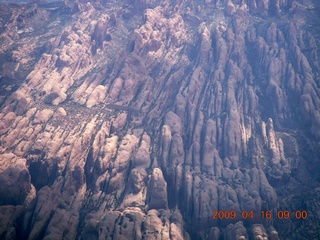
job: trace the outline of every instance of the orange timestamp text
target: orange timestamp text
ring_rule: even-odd
[[[240,212],[240,213],[234,210],[213,210],[212,213],[212,219],[217,220],[228,219],[232,220],[236,219],[240,219],[244,220],[249,219],[265,219],[269,220],[275,218],[287,220],[288,219],[307,219],[308,217],[308,212],[305,210],[287,211],[289,210],[279,210],[275,213],[272,212],[274,211],[268,210],[263,210],[258,213],[252,210],[246,211],[248,210],[244,210]]]

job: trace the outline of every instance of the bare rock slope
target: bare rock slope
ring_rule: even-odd
[[[0,5],[0,239],[267,239],[320,239],[320,174],[320,79],[319,72],[320,6],[317,1],[283,0],[197,0],[189,1],[91,1]],[[214,220],[214,210],[237,213],[236,217],[219,216]],[[290,219],[281,219],[278,213],[288,209],[292,214]],[[296,219],[296,210],[308,212],[307,219]]]

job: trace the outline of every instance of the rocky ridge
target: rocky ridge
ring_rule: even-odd
[[[2,5],[0,46],[1,72],[0,181],[0,220],[5,223],[0,228],[0,237],[4,239],[252,239],[319,238],[319,203],[320,193],[319,158],[320,118],[318,17],[319,7],[316,1],[276,0],[218,1],[135,1],[121,4],[116,1],[105,2],[54,3],[48,4]],[[307,220],[250,219],[246,220],[212,220],[212,210],[233,210],[240,214],[245,210],[254,210],[257,215],[262,210],[272,210],[275,214],[279,209],[308,210],[309,216]]]

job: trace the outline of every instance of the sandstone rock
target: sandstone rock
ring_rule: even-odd
[[[202,239],[278,239],[284,237],[317,239],[318,186],[317,178],[320,107],[318,77],[317,17],[313,2],[274,0],[157,1],[66,2],[65,6],[46,4],[0,5],[0,73],[1,77],[0,108],[0,164],[4,170],[0,170],[2,189],[0,213],[0,238],[9,239]],[[238,215],[244,210],[256,210],[299,209],[303,203],[310,216],[302,222],[265,222],[260,219],[237,221],[211,219],[213,210],[236,210]],[[294,230],[285,233],[287,227]]]
[[[94,41],[95,43],[92,48],[92,52],[95,54],[98,48],[102,48],[103,44],[103,42],[106,38],[106,35],[107,19],[110,17],[106,16],[101,16],[100,20],[99,20],[94,29],[94,31],[91,37],[91,41]]]
[[[26,98],[22,98],[20,99],[19,99],[16,106],[15,107],[15,113],[19,116],[23,115],[27,112],[29,103],[27,99]]]
[[[274,229],[275,228],[271,226],[268,230],[268,234],[271,240],[279,240],[278,232]]]
[[[264,240],[268,239],[268,235],[267,235],[266,231],[262,225],[258,224],[254,224],[251,229],[254,239],[259,239]]]
[[[120,115],[112,122],[111,129],[110,129],[112,133],[117,132],[117,131],[122,129],[125,125],[127,121],[127,113],[123,112],[125,113],[118,114]]]
[[[100,85],[98,86],[97,86],[89,96],[89,97],[86,103],[86,106],[90,108],[93,106],[97,105],[99,103],[103,100],[105,99],[106,93],[106,88],[104,86]]]
[[[181,135],[182,131],[182,125],[181,120],[176,114],[172,112],[168,112],[166,115],[165,124],[169,126],[172,134],[173,136],[176,133],[180,135]]]
[[[123,139],[119,148],[118,151],[116,159],[114,163],[114,166],[117,171],[121,171],[125,168],[126,168],[131,157],[136,148],[136,144],[138,143],[138,139],[136,136],[132,135],[126,135]]]
[[[199,31],[201,32],[201,39],[200,54],[199,56],[203,64],[207,64],[210,62],[211,62],[212,55],[211,54],[212,50],[211,49],[211,40],[210,42],[211,36],[209,35],[211,35],[208,29],[205,25],[206,24],[202,24],[200,27]]]
[[[273,123],[272,119],[268,119],[267,129],[268,139],[269,147],[271,151],[272,164],[278,165],[280,162],[280,158],[279,151],[275,137],[275,134],[273,128]]]
[[[1,197],[0,200],[0,205],[22,205],[24,202],[31,189],[31,177],[26,165],[26,160],[22,158],[17,157],[13,153],[9,154],[5,154],[1,155],[0,160],[0,183],[1,181],[0,192]]]
[[[229,1],[226,5],[226,14],[231,16],[232,15],[236,12],[236,8],[234,4],[230,1],[230,3]]]
[[[110,91],[109,95],[111,99],[117,99],[120,93],[120,89],[122,88],[123,80],[120,78],[116,78],[114,82],[111,90]]]
[[[136,167],[146,168],[150,166],[151,161],[150,156],[150,137],[145,132],[142,137],[142,140],[137,152],[136,153],[133,160],[133,166]]]
[[[137,193],[143,189],[141,188],[145,186],[145,182],[147,174],[144,169],[137,170],[139,169],[134,169],[131,171],[131,175],[129,176],[129,180],[131,184],[132,182],[131,189],[134,193]]]
[[[11,112],[7,113],[8,114],[2,116],[1,121],[0,133],[2,134],[6,133],[9,129],[11,125],[14,121],[16,117],[16,114],[12,112]]]
[[[226,229],[226,239],[232,239],[234,238],[243,240],[248,239],[248,234],[244,226],[243,227],[243,222],[240,221],[233,225],[234,224],[229,224]]]
[[[15,206],[9,205],[7,206],[0,206],[0,218],[2,225],[1,223],[0,231],[0,235],[2,239],[15,239],[17,238],[17,234],[16,232],[17,230],[15,226],[17,223],[19,218],[22,216],[23,212],[23,207],[21,206]]]
[[[64,108],[60,107],[57,109],[57,113],[62,115],[63,116],[67,116],[67,113]]]
[[[155,168],[152,173],[149,184],[148,203],[149,209],[165,209],[168,207],[167,198],[167,184],[163,177],[162,171],[158,168]]]
[[[42,124],[47,122],[53,114],[53,111],[49,109],[45,109],[41,111],[39,111],[37,112],[33,121],[33,124],[39,124],[43,123]]]

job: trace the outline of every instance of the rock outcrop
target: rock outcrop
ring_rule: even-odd
[[[312,0],[305,2],[294,0],[208,0],[204,1],[74,1],[14,5],[0,4],[0,220],[0,239],[283,239],[319,239],[320,157],[319,145],[320,131],[319,51],[319,2]],[[308,212],[308,218],[301,220],[292,215],[290,219],[281,219],[277,213],[284,210]]]

